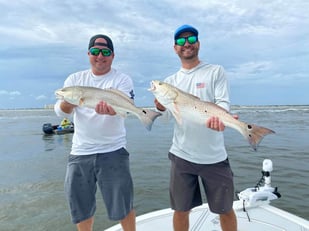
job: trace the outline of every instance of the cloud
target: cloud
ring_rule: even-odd
[[[133,0],[123,1],[106,0],[101,4],[96,0],[80,1],[60,1],[38,0],[34,1],[20,0],[18,1],[0,1],[0,8],[0,56],[1,88],[0,95],[4,96],[18,97],[11,90],[31,96],[15,104],[27,103],[31,104],[54,103],[54,97],[50,97],[55,89],[61,87],[66,77],[71,73],[89,68],[87,53],[88,40],[93,35],[99,33],[107,34],[114,40],[115,52],[114,67],[130,75],[135,83],[136,97],[139,104],[152,104],[152,98],[147,89],[151,79],[162,79],[178,70],[180,66],[179,60],[173,49],[173,31],[182,24],[188,23],[198,27],[200,34],[199,39],[201,43],[200,59],[205,62],[223,65],[233,88],[237,88],[237,104],[242,104],[247,93],[244,89],[254,87],[261,92],[274,92],[281,87],[290,86],[293,90],[309,85],[308,67],[309,53],[309,17],[307,13],[309,1],[297,0],[292,2],[276,0],[271,1],[261,0],[246,1],[238,0],[233,1],[199,0],[193,2],[176,0],[148,1]],[[298,94],[292,94],[281,97],[281,103],[287,102],[304,103],[309,97],[293,97]],[[272,96],[258,97],[256,104],[271,103]],[[13,102],[6,106],[3,99],[3,107],[15,106]]]
[[[239,65],[234,68],[229,69],[229,76],[234,79],[232,80],[241,81],[249,81],[253,79],[255,79],[262,73],[266,73],[271,70],[273,65],[271,61],[261,61],[259,62],[253,62],[243,63]]]
[[[44,95],[40,95],[35,98],[35,99],[39,101],[42,100],[46,100],[48,97]]]
[[[0,95],[9,96],[13,97],[18,96],[19,96],[22,94],[18,91],[14,91],[0,90]]]

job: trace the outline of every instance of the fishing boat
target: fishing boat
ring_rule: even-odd
[[[238,196],[238,200],[234,202],[233,206],[237,218],[238,230],[243,231],[309,231],[309,221],[283,210],[270,205],[270,201],[281,197],[276,186],[274,189],[271,185],[271,178],[270,174],[273,169],[271,160],[265,159],[263,162],[263,167],[262,176],[259,182],[255,187],[246,189],[237,194]],[[173,216],[173,210],[169,208],[160,210],[141,215],[136,218],[136,225],[137,231],[173,231],[173,226],[172,222]],[[218,215],[211,212],[207,203],[195,208],[190,213],[190,231],[222,231]],[[122,231],[120,224],[119,224],[105,230],[107,231]]]
[[[69,126],[63,127],[59,125],[53,125],[50,123],[44,123],[42,127],[43,132],[48,135],[53,134],[62,135],[60,134],[73,133],[74,131],[74,124],[70,124]]]

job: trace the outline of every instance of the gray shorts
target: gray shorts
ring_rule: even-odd
[[[67,170],[65,181],[65,191],[71,212],[72,222],[76,224],[93,216],[96,209],[96,198],[95,198],[97,187],[98,186],[100,190],[108,213],[109,219],[114,220],[121,220],[126,217],[129,212],[133,209],[133,184],[129,167],[129,153],[123,148],[112,152],[89,155],[69,155]]]
[[[188,211],[197,206],[203,204],[202,199],[199,181],[200,178],[205,191],[208,204],[211,211],[218,214],[223,214],[228,212],[232,209],[234,197],[234,191],[233,174],[228,159],[224,161],[214,164],[197,164],[189,162],[169,153],[169,158],[171,162],[170,197],[171,204],[171,208],[178,211]]]

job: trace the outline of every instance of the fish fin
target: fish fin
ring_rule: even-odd
[[[142,123],[146,128],[146,129],[150,131],[152,127],[154,120],[158,117],[162,115],[161,113],[153,110],[142,108],[141,107],[142,112],[140,116],[139,117]]]
[[[103,90],[108,91],[113,92],[113,93],[118,95],[124,98],[129,102],[132,104],[134,104],[134,100],[128,96],[128,95],[121,91],[117,89],[113,88],[107,88],[109,89],[105,89]]]
[[[245,138],[246,138],[253,149],[255,151],[257,151],[257,148],[259,144],[266,135],[270,134],[274,134],[275,132],[267,128],[251,124],[245,124],[244,128],[241,132]]]
[[[182,119],[181,114],[178,107],[176,103],[173,103],[173,110],[171,112],[179,125],[183,124],[182,123]]]
[[[83,106],[84,104],[84,98],[80,98],[79,102],[79,106]]]
[[[200,100],[200,98],[199,97],[192,94],[188,92],[186,92],[180,89],[176,89],[187,97],[191,98],[193,100]]]
[[[120,117],[126,118],[128,116],[129,112],[124,110],[123,109],[116,106],[113,106],[113,108],[117,115],[122,116]]]
[[[128,112],[122,111],[118,111],[115,113],[124,118],[126,118],[128,114]]]

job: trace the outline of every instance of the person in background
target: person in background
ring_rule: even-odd
[[[202,200],[199,182],[200,177],[205,191],[210,210],[214,213],[219,214],[221,226],[223,231],[237,231],[237,225],[236,217],[233,208],[234,191],[233,174],[229,162],[224,142],[223,131],[225,127],[223,123],[216,117],[211,117],[205,123],[209,129],[200,127],[199,125],[187,122],[180,125],[175,122],[173,140],[169,153],[169,158],[171,162],[170,189],[170,195],[171,207],[174,211],[173,224],[175,231],[189,231],[189,214],[191,209],[202,204]],[[198,39],[198,30],[190,25],[183,25],[176,30],[174,34],[174,51],[179,56],[181,63],[181,67],[179,71],[165,79],[164,81],[182,90],[192,94],[198,97],[202,100],[212,102],[229,111],[230,107],[229,92],[228,82],[225,76],[224,70],[222,66],[208,64],[200,61],[199,56],[200,41]],[[156,108],[161,111],[167,110],[155,99]]]
[[[60,126],[63,128],[66,128],[70,126],[71,124],[71,122],[66,118],[64,118],[61,122]]]
[[[96,208],[96,198],[95,198],[97,187],[99,187],[105,204],[109,219],[120,221],[124,231],[135,231],[135,212],[133,208],[133,184],[129,166],[129,154],[126,149],[126,132],[123,118],[117,114],[111,106],[102,101],[98,103],[95,109],[83,107],[79,107],[62,100],[58,100],[55,105],[54,110],[58,116],[69,117],[72,113],[75,129],[72,141],[72,146],[68,161],[65,182],[65,190],[71,213],[72,221],[77,227],[79,231],[86,231],[92,230]],[[64,87],[75,86],[88,86],[100,88],[114,88],[120,90],[133,99],[134,99],[133,82],[129,76],[111,67],[115,56],[112,40],[106,35],[99,34],[91,37],[88,48],[88,55],[91,67],[90,69],[71,74],[64,82]]]

